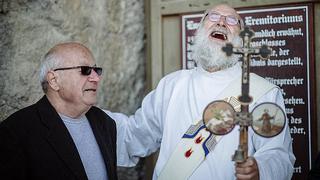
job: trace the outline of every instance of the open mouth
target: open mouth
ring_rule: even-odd
[[[85,89],[85,91],[91,91],[96,92],[96,89]]]
[[[213,38],[218,39],[224,41],[228,40],[227,39],[227,35],[224,33],[218,31],[214,31],[209,35]]]

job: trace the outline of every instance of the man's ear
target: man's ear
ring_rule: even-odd
[[[61,88],[59,88],[59,84],[57,83],[57,79],[58,75],[53,71],[49,71],[47,74],[46,78],[49,86],[51,86],[49,87],[55,91],[57,91]]]

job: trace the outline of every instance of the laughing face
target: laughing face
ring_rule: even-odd
[[[213,8],[208,12],[204,21],[204,27],[209,33],[209,38],[210,40],[223,45],[228,42],[231,43],[234,38],[239,35],[240,29],[240,20],[241,18],[234,9],[227,5],[222,4],[224,5],[218,5]]]
[[[240,28],[240,17],[235,10],[227,5],[219,5],[209,10],[203,22],[200,26],[197,32],[195,40],[194,51],[194,58],[198,64],[202,66],[205,69],[211,72],[227,68],[233,65],[238,61],[238,57],[235,55],[228,57],[225,54],[221,49],[227,43],[231,43],[235,46],[240,46],[242,42],[239,36]]]

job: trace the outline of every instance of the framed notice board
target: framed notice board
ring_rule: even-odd
[[[312,3],[301,3],[297,4],[292,4],[258,7],[254,7],[237,9],[243,19],[245,24],[251,27],[255,32],[255,37],[250,45],[256,47],[265,44],[272,48],[272,52],[270,58],[266,60],[262,60],[258,57],[254,56],[251,57],[251,71],[263,77],[272,83],[275,84],[281,88],[284,98],[288,123],[290,128],[290,132],[293,139],[293,150],[296,157],[293,179],[305,179],[311,167],[312,158],[316,153],[316,128],[315,95],[315,69],[314,50],[313,7]],[[201,12],[196,14],[190,14],[181,16],[182,26],[182,68],[189,69],[197,66],[192,58],[192,47],[194,39],[194,35],[202,16]]]

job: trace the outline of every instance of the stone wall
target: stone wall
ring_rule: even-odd
[[[56,43],[68,41],[77,41],[83,43],[92,50],[98,65],[104,68],[103,80],[102,81],[98,98],[99,106],[105,108],[126,113],[132,113],[138,107],[143,96],[145,79],[144,18],[143,0],[97,0],[93,1],[87,0],[0,0],[0,120],[2,120],[12,113],[23,107],[32,104],[43,95],[39,84],[38,75],[39,64],[42,56]]]
[[[145,51],[144,0],[0,0],[0,122],[14,112],[37,101],[43,95],[38,78],[39,67],[41,58],[51,47],[60,42],[71,41],[81,42],[91,49],[96,59],[98,65],[104,67],[103,79],[100,85],[100,91],[98,97],[98,105],[103,108],[128,114],[133,113],[139,106],[144,95],[145,79]],[[121,169],[119,175],[121,179],[136,179],[142,174],[135,169],[142,169],[141,165],[132,169]]]

